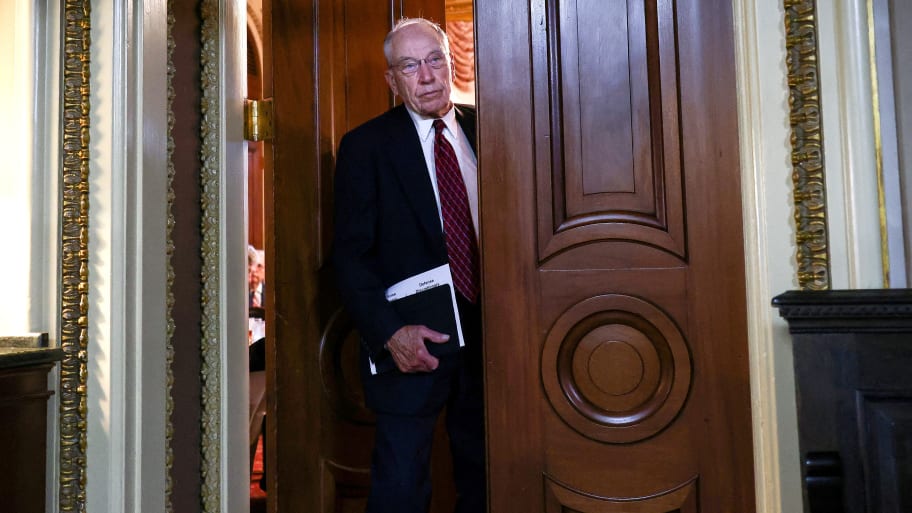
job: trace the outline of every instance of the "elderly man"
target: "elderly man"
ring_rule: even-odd
[[[367,512],[426,513],[431,495],[429,468],[434,426],[444,407],[454,466],[458,513],[482,513],[486,508],[479,260],[477,237],[477,184],[475,146],[475,110],[468,106],[455,106],[450,99],[454,70],[446,34],[435,23],[420,18],[401,20],[384,39],[384,51],[388,65],[385,77],[392,92],[404,103],[354,129],[343,137],[338,152],[335,182],[335,236],[333,258],[341,296],[362,337],[362,377],[367,405],[377,414],[376,435]],[[420,322],[407,323],[386,298],[385,291],[395,283],[449,263],[466,347],[436,358],[428,348],[430,344],[444,344],[457,334],[436,332]],[[391,359],[393,371],[372,374],[369,363]]]

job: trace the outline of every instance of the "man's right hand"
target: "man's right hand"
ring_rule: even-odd
[[[389,350],[399,370],[404,373],[430,372],[436,369],[438,365],[438,359],[429,353],[425,344],[425,339],[435,343],[446,343],[449,339],[449,335],[437,332],[422,325],[406,325],[396,331],[385,345],[386,349]]]

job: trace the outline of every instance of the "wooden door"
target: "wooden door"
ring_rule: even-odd
[[[754,511],[752,448],[731,2],[727,0],[478,0],[476,20],[488,445],[491,512],[717,513]]]
[[[274,173],[267,177],[267,249],[267,340],[276,342],[267,348],[267,386],[270,391],[267,418],[268,511],[273,512],[362,512],[366,501],[373,434],[372,415],[364,408],[356,364],[358,337],[336,298],[328,258],[332,236],[332,183],[335,150],[343,133],[391,107],[393,99],[383,78],[386,67],[381,42],[396,18],[420,15],[443,22],[444,0],[264,0],[264,10],[271,18],[273,92],[275,111]],[[437,484],[434,511],[445,512],[454,492]],[[446,461],[438,458],[436,478],[446,482]]]

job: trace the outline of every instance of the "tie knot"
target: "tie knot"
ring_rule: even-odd
[[[433,126],[435,130],[437,135],[440,135],[445,127],[445,123],[440,119],[438,118],[433,121]]]

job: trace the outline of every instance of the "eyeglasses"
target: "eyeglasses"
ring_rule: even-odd
[[[440,69],[445,65],[447,60],[445,55],[443,53],[435,52],[422,59],[405,59],[390,67],[397,69],[402,75],[409,76],[416,74],[418,71],[422,62],[434,69]]]

